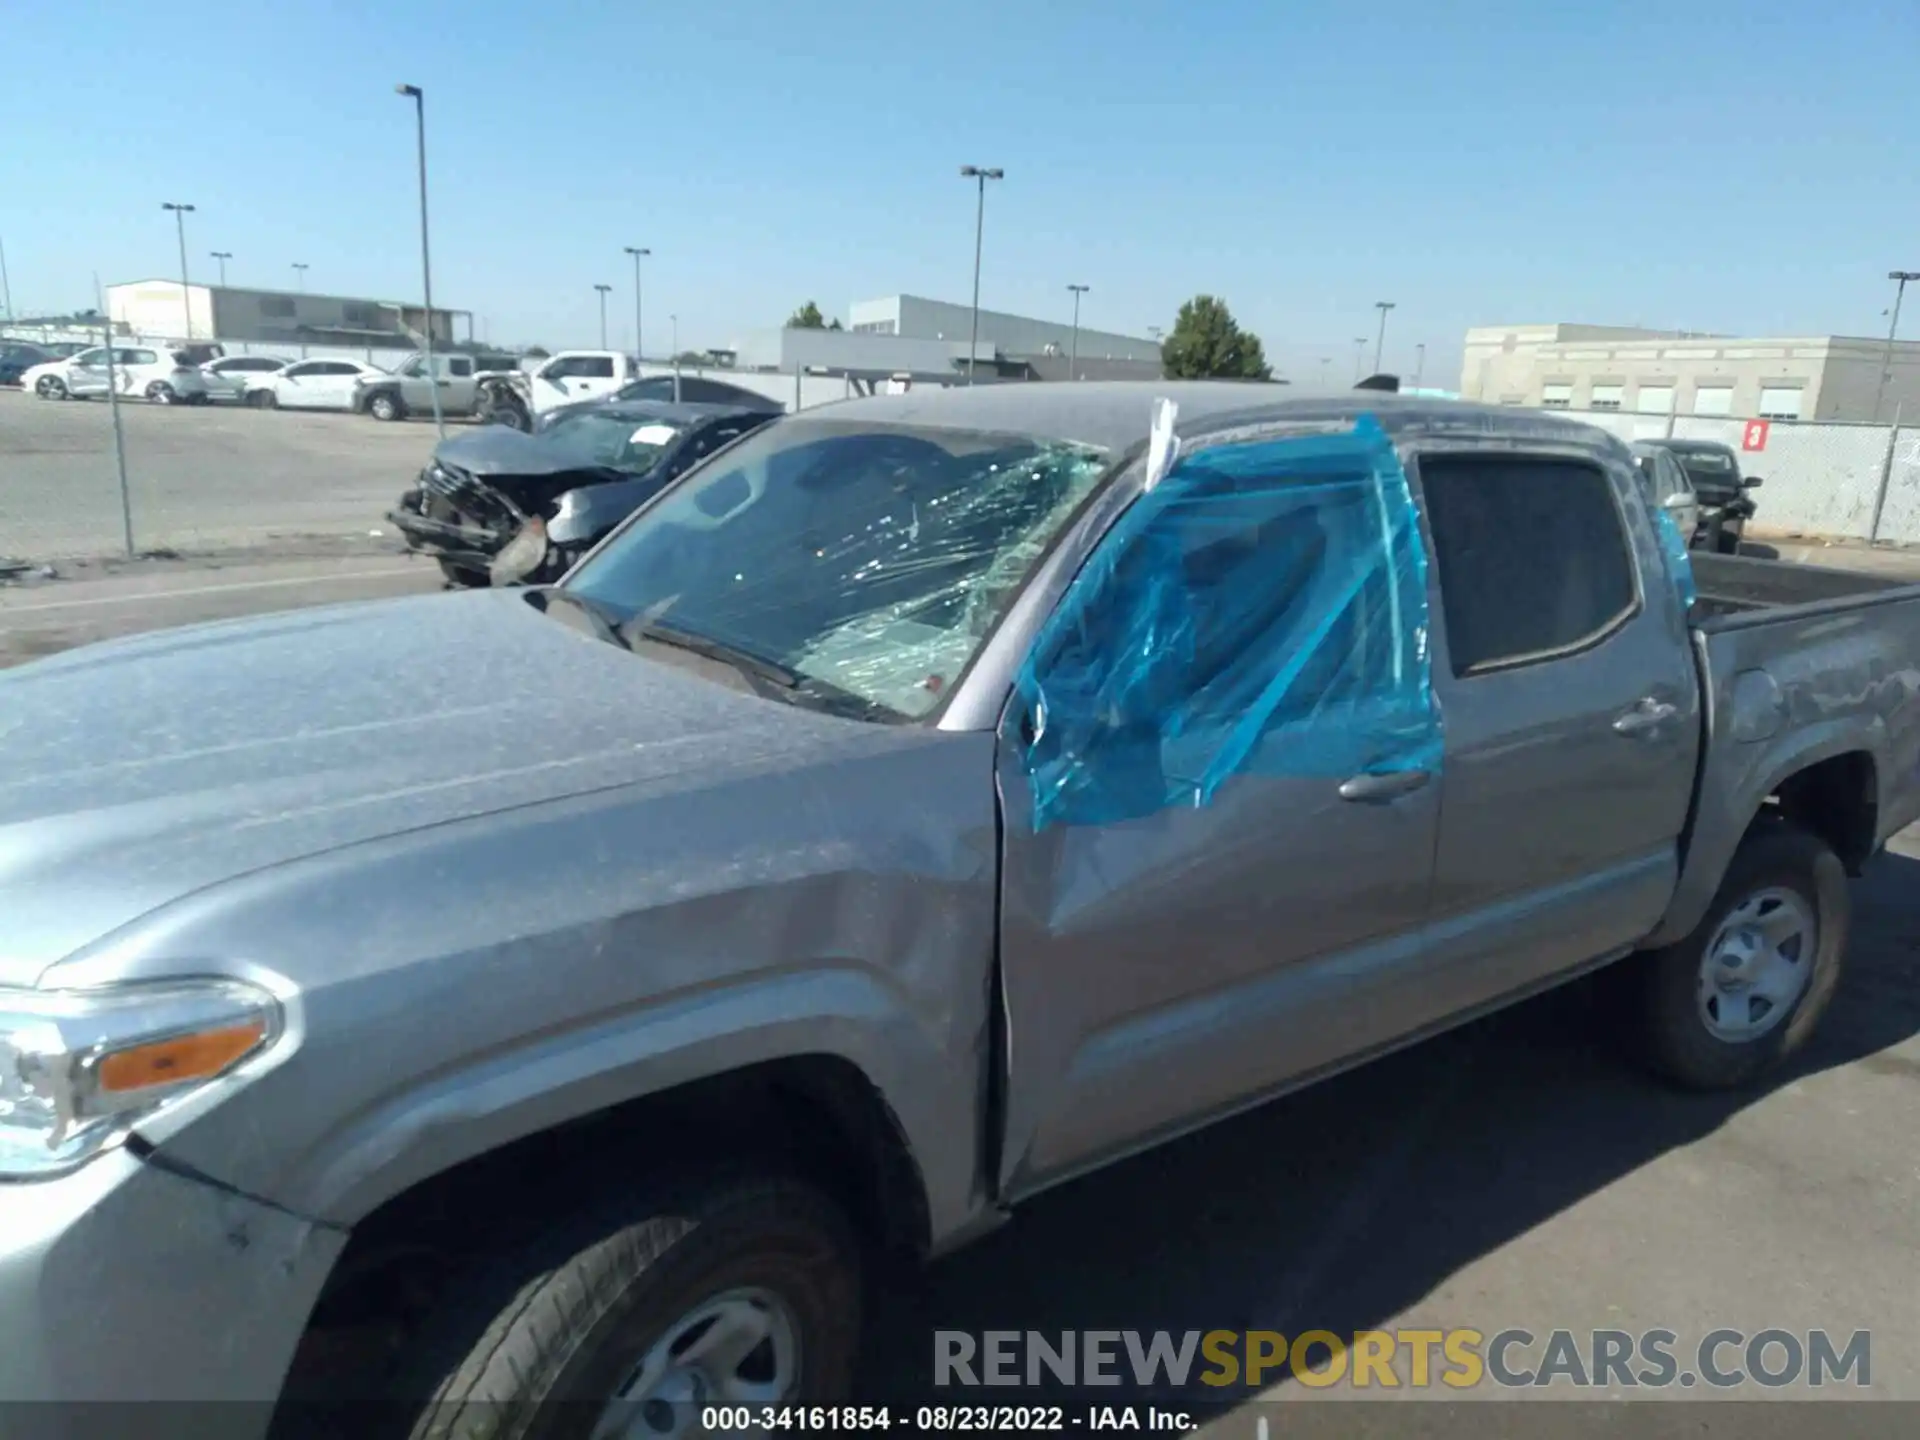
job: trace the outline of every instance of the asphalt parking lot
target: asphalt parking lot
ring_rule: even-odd
[[[1678,1096],[1647,1080],[1619,1054],[1593,986],[1576,987],[1514,1009],[1044,1196],[997,1235],[941,1264],[922,1282],[896,1284],[874,1320],[866,1395],[975,1401],[929,1388],[934,1330],[1332,1330],[1673,1330],[1682,1353],[1714,1329],[1872,1332],[1870,1398],[1920,1401],[1920,1139],[1920,833],[1908,831],[1856,886],[1851,968],[1821,1034],[1788,1073],[1755,1094]],[[129,432],[172,463],[177,504],[234,550],[220,566],[170,561],[64,569],[67,579],[0,588],[0,665],[139,628],[436,587],[438,573],[364,534],[432,444],[431,425],[382,426],[352,417],[128,409]],[[1907,1407],[1850,1407],[1807,1419],[1796,1406],[1640,1405],[1632,1415],[1578,1405],[1485,1407],[1479,1399],[1571,1399],[1562,1383],[1540,1389],[1427,1392],[1370,1393],[1390,1404],[1290,1406],[1271,1434],[1490,1435],[1912,1433]],[[0,426],[30,408],[37,436],[91,437],[106,428],[104,405],[45,406],[0,394]],[[1669,1400],[1855,1399],[1855,1389],[1775,1390],[1662,1390]],[[30,483],[53,491],[79,483],[74,449],[26,454]],[[200,486],[252,504],[230,531]],[[1255,1436],[1256,1413],[1244,1407],[1214,1424],[1218,1434]],[[1271,1393],[1281,1400],[1352,1396],[1287,1382]],[[0,498],[21,479],[6,449]],[[221,467],[208,467],[206,435],[220,436]],[[286,535],[346,537],[291,548]]]
[[[361,416],[320,412],[258,411],[233,405],[159,407],[130,401],[120,406],[128,479],[128,498],[136,549],[189,551],[280,544],[320,537],[365,536],[384,525],[384,514],[431,453],[436,437],[430,420],[382,424]],[[125,547],[110,406],[101,400],[48,403],[16,390],[0,390],[0,556],[39,561],[118,553]]]

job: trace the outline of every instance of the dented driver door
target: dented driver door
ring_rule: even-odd
[[[1394,992],[1415,966],[1428,907],[1442,775],[1426,658],[1426,569],[1407,481],[1387,437],[1366,417],[1350,432],[1198,449],[1120,516],[1040,632],[1004,724],[998,761],[1004,820],[1002,968],[1009,1048],[1002,1195],[1012,1199],[1225,1112],[1390,1039],[1407,1028]]]

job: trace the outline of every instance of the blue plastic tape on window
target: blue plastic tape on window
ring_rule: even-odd
[[[1697,582],[1692,570],[1689,550],[1686,541],[1672,517],[1665,509],[1656,507],[1652,512],[1666,558],[1669,574],[1680,594],[1684,613],[1689,612],[1697,597]]]
[[[1265,774],[1343,779],[1359,774],[1439,769],[1443,747],[1429,661],[1426,565],[1412,494],[1394,449],[1372,416],[1362,416],[1351,431],[1223,445],[1185,455],[1162,483],[1130,506],[1070,586],[1016,684],[1032,733],[1023,756],[1033,795],[1033,825],[1118,823],[1174,807],[1205,805],[1236,776]]]

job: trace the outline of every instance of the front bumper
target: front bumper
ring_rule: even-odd
[[[388,513],[387,519],[402,533],[410,550],[426,553],[471,568],[486,570],[492,559],[511,537],[492,528],[433,519],[407,507],[404,496],[401,505]]]
[[[169,1170],[122,1149],[103,1155],[69,1176],[32,1183],[0,1183],[0,1415],[17,1402],[61,1402],[61,1407],[36,1414],[35,1435],[100,1434],[99,1417],[81,1402],[192,1401],[251,1402],[221,1407],[221,1436],[264,1433],[309,1315],[347,1236]]]

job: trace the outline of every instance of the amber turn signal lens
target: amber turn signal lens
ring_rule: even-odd
[[[104,1093],[121,1093],[215,1076],[261,1044],[268,1032],[264,1020],[256,1021],[139,1046],[111,1054],[101,1059],[97,1071],[98,1085]]]

